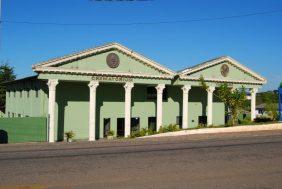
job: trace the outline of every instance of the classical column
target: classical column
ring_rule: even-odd
[[[156,125],[157,123],[157,129],[155,130],[159,131],[159,130],[162,125],[162,113],[163,115],[162,107],[163,95],[163,91],[165,87],[165,85],[164,84],[160,84],[156,86],[157,94],[157,121]]]
[[[256,117],[256,94],[258,90],[257,88],[253,88],[251,91],[251,121],[255,121],[254,120]]]
[[[207,125],[209,126],[213,124],[213,93],[215,89],[215,87],[213,86],[209,86],[207,89],[208,96],[207,101],[208,105],[207,106]]]
[[[56,93],[56,87],[58,83],[58,80],[54,79],[50,79],[47,84],[49,89],[48,109],[49,124],[48,127],[48,142],[52,142],[56,141],[54,139],[55,131],[54,133],[55,121],[55,111]]]
[[[95,135],[96,117],[96,90],[99,84],[99,82],[97,81],[90,81],[89,86],[88,84],[90,91],[89,108],[89,141],[95,141]]]
[[[185,85],[182,87],[183,93],[183,101],[182,116],[182,129],[187,129],[188,127],[188,103],[189,95],[189,91],[191,88],[191,86],[189,85]]]
[[[129,82],[128,82],[124,85],[125,91],[125,137],[128,137],[130,135],[131,129],[131,93],[132,89],[134,86],[134,84]]]

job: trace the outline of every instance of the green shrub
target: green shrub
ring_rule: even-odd
[[[175,124],[171,124],[167,126],[161,126],[159,130],[159,133],[163,133],[170,132],[179,131],[180,129],[179,130],[179,125]]]
[[[263,116],[261,116],[256,118],[255,117],[254,122],[259,123],[266,122],[270,122],[273,120],[269,117]]]
[[[115,131],[111,130],[106,134],[109,136],[114,136],[114,132]]]

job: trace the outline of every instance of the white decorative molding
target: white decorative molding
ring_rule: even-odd
[[[108,51],[113,49],[121,52],[135,59],[140,61],[145,64],[163,73],[173,76],[177,73],[163,66],[156,62],[145,57],[140,54],[137,53],[132,50],[125,47],[120,44],[116,43],[111,43],[106,45],[105,45],[83,51],[69,55],[43,62],[40,63],[32,66],[32,67],[34,71],[38,70],[35,68],[44,67],[49,67],[58,65],[67,62],[77,60],[77,59],[85,57],[99,53]]]
[[[91,76],[98,75],[104,76],[102,75],[109,76],[124,76],[128,77],[145,78],[167,79],[171,79],[175,76],[163,75],[152,75],[148,74],[132,73],[118,72],[100,71],[82,70],[75,69],[69,68],[51,67],[38,67],[33,70],[39,73],[63,73],[68,74],[87,75]]]
[[[266,81],[255,81],[239,80],[233,80],[223,79],[209,78],[205,78],[203,79],[207,82],[211,82],[226,83],[244,84],[254,84],[261,85],[266,83]],[[200,81],[200,79],[196,77],[186,76],[180,76],[180,79],[183,80]]]

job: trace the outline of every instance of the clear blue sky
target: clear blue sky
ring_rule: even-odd
[[[229,55],[268,79],[268,83],[262,90],[276,89],[282,79],[282,12],[273,14],[222,20],[181,23],[172,24],[117,26],[67,26],[45,25],[34,25],[3,23],[1,31],[1,39],[0,60],[9,60],[11,65],[15,67],[16,74],[19,78],[35,74],[31,71],[31,65],[51,58],[68,54],[77,51],[115,41],[124,45],[176,71],[222,55]],[[125,2],[111,2],[88,0],[2,0],[2,19],[12,21],[48,22],[67,23],[114,23],[152,22],[229,16],[282,9],[282,0],[196,0],[192,1],[184,0],[157,0]]]

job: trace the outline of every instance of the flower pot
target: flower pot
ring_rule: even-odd
[[[72,142],[72,138],[67,138],[67,142],[70,142],[68,143]]]
[[[114,136],[110,135],[112,136],[107,136],[108,141],[109,140],[113,140]]]

